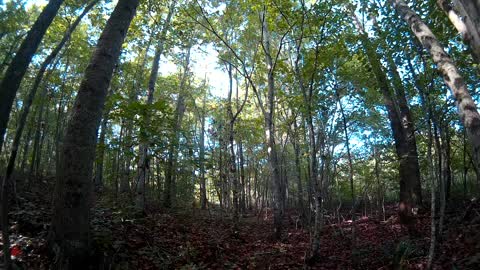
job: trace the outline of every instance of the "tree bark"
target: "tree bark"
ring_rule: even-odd
[[[92,172],[95,153],[96,133],[102,117],[102,112],[113,71],[120,55],[123,42],[140,0],[119,0],[106,25],[99,39],[96,50],[91,59],[86,71],[75,101],[72,113],[66,128],[62,153],[55,190],[55,206],[49,238],[50,250],[59,257],[56,266],[59,269],[88,269],[88,259],[90,240],[90,212],[92,189]]]
[[[350,143],[348,133],[347,122],[344,111],[342,103],[338,92],[336,92],[337,100],[338,101],[342,118],[344,132],[345,138],[345,143],[347,152],[349,171],[349,176],[350,186],[352,205],[352,261],[354,266],[356,262],[355,255],[354,249],[355,251],[356,240],[355,227],[356,217],[355,213],[356,209],[356,200],[353,175],[354,175],[353,165],[350,148]]]
[[[65,44],[69,39],[72,33],[78,25],[82,19],[95,5],[100,0],[95,0],[85,7],[83,11],[77,18],[72,25],[68,28],[60,42],[57,45],[42,63],[38,72],[36,76],[32,87],[23,103],[22,109],[15,134],[10,155],[8,162],[4,181],[7,181],[7,186],[11,180],[11,176],[14,170],[15,162],[17,155],[19,146],[25,125],[26,125],[28,115],[36,93],[45,72],[48,66],[54,59],[58,54]],[[66,65],[68,68],[68,60]]]
[[[475,25],[475,20],[478,20],[479,12],[478,14],[479,8],[474,6],[479,3],[471,0],[466,1],[458,0],[453,0],[454,7],[449,0],[437,0],[437,5],[444,11],[451,22],[460,34],[465,43],[469,46],[473,59],[478,63],[480,63],[480,34],[478,26]]]
[[[205,165],[205,132],[206,110],[206,93],[203,98],[202,105],[202,114],[200,118],[201,126],[200,130],[199,149],[199,159],[200,179],[200,205],[202,210],[207,209],[207,201],[206,188]]]
[[[238,143],[239,166],[240,176],[240,186],[241,190],[240,193],[240,197],[239,208],[242,214],[246,214],[246,206],[247,202],[246,197],[246,187],[245,168],[244,170],[245,163],[243,151],[243,144],[241,138],[239,138]]]
[[[271,40],[270,34],[268,29],[265,11],[264,11],[261,17],[262,23],[262,37],[263,35],[262,45],[264,52],[267,66],[269,67],[267,79],[267,87],[268,91],[267,96],[267,109],[264,113],[265,127],[269,164],[271,171],[271,179],[273,186],[273,201],[274,223],[274,236],[277,240],[281,238],[283,215],[284,209],[283,209],[281,180],[280,176],[279,165],[275,135],[274,115],[275,109],[275,77],[274,79],[275,64],[271,52],[270,44]]]
[[[227,112],[229,119],[227,128],[228,132],[229,153],[228,158],[229,177],[229,181],[232,185],[233,212],[233,221],[235,226],[239,225],[238,224],[239,214],[239,189],[238,176],[236,168],[236,158],[234,140],[234,132],[235,122],[232,105],[233,79],[233,67],[231,63],[225,63],[229,79],[228,90]]]
[[[413,10],[409,8],[405,1],[401,0],[389,0],[403,19],[410,27],[412,31],[427,51],[429,51],[435,64],[436,64],[443,77],[446,84],[450,89],[456,101],[458,111],[462,122],[466,129],[473,147],[473,154],[477,168],[480,166],[480,117],[475,103],[468,91],[467,86],[459,71],[450,57],[444,50],[442,46],[430,29]]]
[[[431,226],[430,242],[428,259],[427,264],[427,269],[431,269],[431,266],[435,255],[436,239],[436,230],[435,213],[436,209],[435,190],[436,176],[432,153],[433,138],[432,129],[432,116],[429,110],[427,114],[428,120],[428,131],[427,154],[427,158],[429,167],[428,170],[431,186],[430,188],[431,204],[431,223],[430,228]],[[422,104],[424,108],[428,108],[428,104],[426,104],[426,99],[422,97]]]
[[[299,138],[298,132],[299,132],[297,123],[295,118],[293,123],[293,127],[294,131],[293,132],[295,135],[293,140],[292,141],[293,146],[295,155],[295,162],[296,172],[297,186],[298,206],[300,210],[302,220],[306,219],[305,218],[305,213],[303,187],[301,173],[300,147]]]
[[[122,176],[120,180],[120,193],[123,195],[130,195],[131,190],[130,186],[131,162],[131,155],[133,155],[133,120],[130,118],[124,118],[124,127],[123,152],[129,154],[123,155],[122,164]],[[147,62],[149,50],[154,37],[154,35],[150,35],[148,39],[147,44],[145,48],[143,57],[140,63],[140,58],[137,59],[139,63],[135,71],[132,82],[128,97],[129,99],[129,104],[138,100],[139,91],[142,87],[141,83],[144,70],[145,66]]]
[[[96,148],[97,152],[96,162],[95,175],[94,181],[95,191],[100,192],[103,190],[104,185],[103,176],[104,164],[105,148],[106,146],[105,141],[107,125],[109,120],[108,117],[109,112],[105,111],[101,124],[101,129],[100,134]]]
[[[45,107],[45,101],[44,99],[48,97],[47,92],[48,94],[48,86],[46,83],[47,80],[58,65],[62,57],[58,57],[54,63],[51,69],[44,75],[45,79],[43,85],[42,83],[41,91],[39,95],[40,103],[38,106],[38,115],[35,121],[36,125],[35,130],[33,146],[33,150],[31,159],[29,175],[30,176],[29,181],[29,185],[34,177],[38,176],[37,168],[38,168],[37,164],[39,163],[39,155],[40,149],[39,151],[41,140],[41,132],[45,123],[42,123],[43,118],[43,114]],[[65,64],[64,75],[65,73],[63,80],[62,85],[63,87],[65,82],[67,75],[66,77],[66,72],[69,67],[69,57]],[[31,91],[37,91],[33,87]]]
[[[179,139],[182,122],[185,111],[185,89],[188,77],[189,68],[190,62],[191,44],[187,44],[186,53],[184,64],[184,68],[180,83],[180,87],[177,102],[176,109],[174,117],[174,125],[172,131],[172,136],[171,141],[169,147],[169,152],[167,168],[165,180],[164,198],[163,203],[164,207],[170,208],[175,204],[176,192],[175,186],[176,170],[176,162],[179,143]]]
[[[42,11],[20,46],[8,68],[0,84],[0,151],[1,153],[5,133],[9,119],[12,106],[16,94],[33,56],[39,45],[47,29],[50,25],[64,0],[50,0],[49,2]]]
[[[153,97],[155,89],[155,86],[158,76],[159,63],[161,55],[163,54],[166,37],[175,8],[176,0],[173,0],[170,7],[159,37],[159,42],[156,48],[149,80],[148,83],[147,106],[153,104]],[[145,182],[149,167],[148,161],[149,161],[149,152],[148,148],[149,144],[148,134],[147,137],[143,139],[139,147],[138,178],[136,190],[136,195],[135,206],[138,211],[144,211],[145,205]],[[150,116],[146,114],[145,125],[149,126],[151,121]],[[139,133],[145,133],[142,129]]]
[[[23,175],[25,172],[25,168],[27,160],[28,155],[28,151],[30,147],[31,135],[32,135],[33,127],[33,123],[30,123],[30,124],[27,129],[27,134],[25,140],[24,138],[24,143],[22,153],[22,157],[20,163],[20,171]]]
[[[383,97],[393,136],[395,143],[396,153],[399,160],[400,192],[400,197],[399,214],[401,222],[409,228],[413,228],[413,224],[412,209],[417,205],[421,204],[421,189],[419,188],[420,177],[418,161],[418,155],[416,151],[416,147],[413,124],[406,102],[405,96],[402,86],[397,86],[398,94],[400,100],[401,106],[396,103],[392,95],[392,90],[388,79],[375,49],[369,40],[367,35],[361,26],[356,16],[354,18],[359,32],[359,36],[378,85]]]
[[[393,80],[393,86],[395,90],[396,103],[398,104],[398,108],[401,126],[403,131],[405,152],[400,161],[400,170],[409,170],[409,177],[411,177],[410,181],[407,185],[410,190],[414,202],[417,206],[421,206],[423,198],[422,195],[420,170],[416,140],[415,131],[415,127],[412,115],[411,114],[401,77],[394,62],[391,54],[387,53],[387,61]]]

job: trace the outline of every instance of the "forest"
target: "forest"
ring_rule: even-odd
[[[480,116],[477,105],[480,100],[480,0],[52,0],[0,0],[0,226],[0,269],[130,270],[136,269],[480,269]]]

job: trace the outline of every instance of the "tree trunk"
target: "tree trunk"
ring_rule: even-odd
[[[274,111],[275,113],[275,82],[274,75],[275,67],[271,53],[270,44],[270,34],[268,29],[265,11],[262,16],[262,31],[263,35],[262,46],[265,54],[267,67],[269,67],[267,81],[268,88],[267,99],[267,108],[264,112],[266,139],[268,150],[268,158],[271,171],[271,180],[273,188],[274,236],[277,240],[281,238],[282,229],[283,209],[281,180],[280,175],[277,148],[275,140]]]
[[[131,162],[131,155],[133,155],[133,122],[131,118],[125,118],[123,123],[124,127],[123,152],[129,154],[123,155],[122,162],[122,176],[120,180],[120,193],[123,195],[130,195],[131,190],[130,186]],[[139,93],[139,89],[143,89],[141,83],[143,80],[141,76],[143,76],[145,66],[147,62],[149,50],[154,37],[154,35],[150,35],[145,48],[143,57],[140,63],[140,58],[137,58],[137,67],[135,71],[131,85],[131,89],[128,96],[129,100],[128,99],[129,104],[137,101]]]
[[[381,216],[383,217],[385,214],[382,210],[383,210],[382,201],[383,195],[381,182],[380,177],[380,155],[375,145],[373,148],[373,155],[375,164],[374,165],[374,171],[377,187],[376,201],[377,203],[377,211],[379,214],[379,218]],[[381,211],[382,215],[380,215]]]
[[[474,6],[479,3],[471,0],[465,1],[465,5],[462,0],[453,0],[454,7],[452,6],[449,0],[437,0],[437,5],[444,11],[451,22],[460,34],[465,43],[469,46],[473,59],[478,63],[480,63],[480,34],[478,26],[475,25],[475,20],[478,20],[479,12],[478,14],[479,8]]]
[[[383,96],[385,105],[390,123],[395,144],[396,151],[399,162],[400,190],[400,197],[399,214],[401,222],[409,228],[414,228],[413,223],[412,210],[416,204],[421,204],[421,191],[418,195],[420,178],[418,160],[418,154],[416,154],[416,148],[415,137],[411,135],[414,131],[413,126],[403,90],[401,86],[395,87],[401,92],[397,94],[400,100],[401,106],[397,105],[392,95],[392,90],[389,82],[375,49],[370,42],[367,35],[355,15],[354,18],[360,35],[359,36],[380,90]]]
[[[462,7],[466,15],[462,15],[464,16],[468,16],[477,31],[480,31],[480,1],[478,0],[454,0],[454,4],[457,5],[462,5]]]
[[[141,142],[139,148],[138,175],[138,181],[137,181],[135,206],[138,211],[144,211],[145,205],[145,182],[149,167],[148,160],[149,162],[149,155],[148,153],[149,139],[147,134],[145,138],[141,138],[141,135],[146,132],[141,128],[140,133]],[[148,83],[147,106],[153,104],[153,97],[155,89],[155,85],[158,77],[158,73],[160,57],[163,53],[166,36],[170,26],[170,22],[174,12],[176,3],[176,0],[173,0],[170,7],[159,37],[159,42],[156,48],[149,80]],[[149,115],[146,115],[145,126],[149,126],[151,121]]]
[[[436,239],[436,229],[435,214],[436,208],[435,201],[436,203],[435,196],[435,182],[436,176],[432,153],[433,138],[432,131],[432,117],[429,111],[427,114],[428,118],[428,133],[427,154],[427,158],[429,167],[428,169],[431,186],[430,188],[431,204],[431,226],[430,243],[428,259],[427,264],[427,269],[431,269],[431,266],[435,255]],[[425,108],[427,107],[426,100],[422,98],[423,107]]]
[[[33,56],[39,45],[47,29],[50,25],[64,0],[50,0],[49,2],[42,11],[31,28],[11,62],[0,84],[0,151],[1,153],[5,133],[9,119],[11,110],[16,94]]]
[[[95,189],[95,191],[99,192],[103,190],[104,185],[103,176],[104,159],[105,153],[105,146],[106,148],[105,140],[106,132],[108,121],[108,112],[107,110],[104,114],[102,121],[100,134],[96,148],[97,149],[97,153],[94,183]]]
[[[228,163],[229,173],[229,183],[232,184],[233,213],[233,221],[236,227],[238,225],[239,213],[239,188],[238,177],[236,167],[236,160],[234,140],[234,130],[235,122],[232,105],[233,79],[233,67],[231,63],[225,63],[229,79],[228,90],[227,113],[229,118],[227,127],[228,133],[229,153],[228,157],[229,165]]]
[[[27,160],[28,155],[28,151],[30,147],[30,143],[33,129],[33,123],[30,123],[30,124],[27,130],[27,134],[25,140],[24,138],[24,143],[22,152],[22,156],[20,164],[20,171],[23,175],[25,172],[25,168]]]
[[[118,146],[116,156],[115,168],[114,181],[115,189],[114,187],[115,193],[115,199],[119,198],[118,197],[119,189],[119,175],[121,159],[121,151],[123,139],[125,123],[126,122],[122,119],[121,121],[120,130],[118,141]]]
[[[190,61],[191,44],[188,44],[186,51],[183,74],[180,82],[180,86],[174,118],[174,126],[172,130],[172,136],[171,141],[169,147],[169,152],[165,183],[163,206],[168,208],[173,206],[175,204],[176,192],[175,188],[176,168],[175,169],[176,163],[177,155],[179,144],[179,139],[182,122],[185,111],[185,89],[188,77]]]
[[[18,45],[22,39],[25,35],[23,34],[16,36],[14,40],[11,43],[11,44],[5,54],[5,56],[3,60],[0,65],[0,76],[4,74],[4,69],[9,66],[8,65],[10,60],[14,55],[15,51],[18,47]]]
[[[292,140],[292,144],[294,149],[296,174],[297,186],[298,207],[300,210],[302,220],[306,219],[305,218],[305,213],[303,187],[301,175],[301,171],[300,150],[300,146],[298,132],[299,132],[296,120],[296,118],[293,123],[293,127],[294,131],[293,132],[295,135],[293,139]]]
[[[310,255],[310,261],[318,260],[320,248],[320,230],[322,226],[321,222],[323,221],[322,204],[321,187],[318,183],[318,172],[317,157],[318,149],[315,134],[315,129],[313,125],[313,85],[316,71],[318,67],[318,64],[320,48],[318,43],[315,44],[314,68],[309,82],[309,88],[305,83],[305,81],[301,72],[299,62],[300,62],[303,32],[303,25],[301,35],[296,47],[296,59],[294,65],[294,70],[295,76],[303,95],[303,100],[307,107],[306,109],[305,118],[308,130],[309,145],[308,149],[309,155],[308,177],[309,181],[309,202],[311,199],[312,192],[315,202],[315,216],[314,231],[312,243],[312,252]]]
[[[356,238],[355,229],[356,215],[355,217],[356,205],[356,199],[355,194],[353,174],[354,174],[353,165],[350,149],[350,145],[347,126],[347,122],[344,111],[342,103],[338,92],[336,92],[337,100],[339,104],[342,119],[345,138],[345,143],[347,152],[349,171],[349,176],[352,204],[352,258],[353,266],[357,263],[354,255],[355,253]]]
[[[243,214],[246,213],[246,182],[244,166],[245,166],[245,162],[243,152],[243,146],[242,141],[240,138],[238,141],[238,153],[239,157],[240,185],[241,189],[240,196],[240,207],[239,205],[240,210]]]
[[[30,167],[30,174],[29,183],[32,183],[33,179],[37,178],[39,176],[38,173],[38,165],[37,167],[39,157],[41,136],[41,131],[43,128],[44,122],[42,126],[42,122],[44,109],[44,102],[42,101],[39,105],[38,114],[36,122],[35,134],[34,139],[33,148]],[[43,95],[42,98],[46,98]]]
[[[30,176],[29,181],[29,185],[31,182],[38,174],[37,169],[39,161],[39,156],[41,140],[42,130],[45,124],[42,120],[43,120],[43,114],[45,106],[45,101],[44,99],[48,97],[48,85],[46,84],[47,78],[49,78],[53,70],[55,70],[59,63],[62,57],[57,57],[57,58],[51,69],[45,74],[45,78],[44,82],[41,87],[41,91],[39,95],[40,103],[38,106],[38,115],[35,121],[36,125],[33,146],[33,150],[31,160],[29,175]],[[66,78],[66,72],[69,67],[69,58],[67,58],[64,71],[65,75],[63,79],[62,86],[63,88]],[[32,89],[31,91],[36,91],[36,89]]]
[[[57,255],[58,260],[57,269],[88,269],[88,259],[90,240],[90,212],[92,189],[92,172],[95,155],[96,132],[101,120],[104,105],[113,71],[120,55],[123,42],[130,24],[135,14],[139,0],[119,0],[100,37],[95,51],[86,70],[76,98],[72,113],[66,128],[59,170],[57,174],[57,181],[55,189],[55,208],[49,238],[50,250]]]
[[[443,126],[443,137],[442,142],[443,142],[442,146],[444,154],[444,162],[443,171],[442,173],[444,181],[445,187],[445,200],[446,204],[449,200],[452,183],[451,158],[451,137],[449,127],[450,122],[447,119]]]
[[[466,132],[464,128],[463,130],[463,138],[462,142],[463,148],[462,154],[463,153],[462,161],[463,167],[462,175],[463,181],[463,195],[465,201],[467,198],[467,178],[468,168],[466,159],[467,151]]]
[[[77,18],[72,25],[68,28],[60,42],[57,45],[42,63],[38,72],[36,76],[32,87],[27,95],[26,99],[23,102],[22,110],[20,116],[12,145],[12,148],[10,156],[7,167],[6,176],[6,181],[10,181],[10,177],[13,172],[18,149],[29,112],[36,93],[45,72],[47,68],[57,55],[64,46],[69,39],[71,34],[75,29],[78,25],[84,16],[92,9],[99,0],[95,0],[89,4]]]
[[[399,115],[404,138],[405,147],[405,153],[401,156],[400,165],[400,170],[409,170],[409,176],[411,179],[407,185],[414,202],[418,206],[422,206],[422,195],[420,171],[416,141],[415,131],[415,127],[409,107],[401,77],[398,71],[391,54],[387,53],[387,61],[393,80],[393,84],[395,91],[395,95],[398,106]]]
[[[200,179],[200,205],[202,210],[207,209],[207,201],[206,188],[205,165],[205,132],[206,110],[206,93],[203,98],[202,105],[202,114],[200,119],[201,125],[200,135],[199,144],[200,142],[199,151],[199,159]]]
[[[124,154],[123,154],[121,162],[122,164],[120,183],[119,191],[122,196],[130,193],[130,163],[131,161],[129,155],[127,155],[131,150],[131,136],[132,130],[130,124],[132,123],[128,120],[124,120],[124,124],[122,146]]]
[[[41,105],[46,108],[45,109],[45,115],[42,119],[38,119],[42,124],[41,134],[37,155],[35,167],[35,171],[37,175],[37,178],[42,176],[45,175],[44,172],[44,166],[41,165],[45,163],[45,158],[43,158],[47,155],[43,155],[44,149],[45,141],[47,137],[50,125],[49,117],[50,111],[48,106],[51,100],[51,96],[47,94],[46,97],[47,99],[45,103]],[[48,139],[47,141],[47,149],[48,147]]]
[[[477,168],[480,164],[480,117],[475,103],[469,93],[464,80],[459,71],[450,57],[444,50],[442,46],[430,29],[413,10],[409,8],[405,1],[401,0],[390,0],[390,1],[403,19],[410,27],[425,49],[430,52],[432,58],[442,75],[446,84],[450,89],[456,101],[458,111],[462,122],[466,129],[473,147],[473,154]]]

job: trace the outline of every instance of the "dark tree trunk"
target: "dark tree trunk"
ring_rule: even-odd
[[[20,116],[12,145],[12,148],[7,167],[5,178],[7,182],[11,180],[11,176],[13,172],[16,158],[23,131],[27,121],[27,117],[30,111],[31,106],[38,88],[48,66],[54,59],[63,47],[70,37],[71,34],[84,16],[88,13],[99,0],[96,0],[89,4],[77,18],[74,22],[67,30],[64,35],[62,39],[47,57],[41,65],[39,70],[36,76],[32,87],[23,103],[22,110]],[[42,112],[43,110],[43,106],[40,110]],[[68,60],[67,62],[67,68],[68,66]]]
[[[121,52],[122,45],[131,21],[134,16],[140,0],[119,0],[98,41],[97,48],[90,61],[76,98],[72,113],[66,128],[62,153],[55,190],[55,206],[49,238],[50,249],[58,258],[56,265],[58,269],[88,269],[88,260],[90,240],[90,212],[92,189],[92,180],[93,162],[95,155],[96,132],[101,120],[102,112],[113,72]]]
[[[399,214],[401,222],[411,228],[413,228],[413,223],[412,210],[417,204],[421,204],[421,192],[419,196],[419,184],[420,178],[418,160],[418,155],[416,152],[416,146],[413,126],[403,90],[400,86],[396,87],[399,91],[398,96],[401,100],[402,105],[397,104],[392,95],[392,90],[388,79],[375,49],[372,45],[356,17],[354,17],[360,34],[359,36],[380,90],[383,96],[385,105],[390,123],[395,144],[396,151],[399,162],[400,190],[400,197]]]
[[[33,56],[39,45],[47,29],[50,25],[64,0],[50,0],[49,2],[42,11],[20,46],[8,68],[3,79],[0,83],[0,153],[2,149],[3,141],[9,119],[10,113],[15,96],[22,80],[25,74]]]
[[[28,155],[28,151],[30,147],[31,135],[32,135],[33,127],[33,123],[31,123],[28,128],[26,138],[24,139],[24,143],[22,153],[22,157],[20,163],[20,171],[22,174],[25,173],[25,168],[27,160]]]
[[[409,175],[412,177],[407,185],[407,189],[412,189],[408,192],[412,193],[414,203],[418,206],[422,206],[422,195],[420,171],[416,141],[415,128],[412,116],[409,107],[401,77],[397,70],[396,66],[393,60],[392,55],[387,53],[387,60],[391,75],[393,79],[393,84],[395,91],[396,103],[398,104],[398,108],[402,132],[404,139],[404,147],[401,147],[406,151],[400,155],[400,169],[410,170]]]
[[[3,72],[6,67],[8,67],[9,62],[12,57],[12,55],[13,57],[16,49],[17,49],[18,45],[23,37],[26,35],[22,34],[17,36],[16,36],[14,40],[9,47],[2,62],[0,64],[0,76],[3,75]]]
[[[43,118],[43,114],[45,106],[45,98],[47,98],[48,90],[48,86],[45,82],[50,76],[53,70],[55,70],[61,60],[58,56],[51,69],[45,74],[45,78],[44,82],[41,87],[41,91],[38,97],[40,100],[38,107],[37,118],[35,121],[36,125],[35,129],[33,145],[33,149],[30,166],[29,174],[30,178],[28,179],[30,184],[33,178],[37,176],[37,170],[36,172],[39,156],[39,150],[42,137],[41,136],[42,129],[45,128],[42,126],[46,123],[42,123]],[[69,65],[69,59],[67,58],[65,69],[65,74],[68,69]],[[63,87],[65,81],[66,75],[64,78]],[[32,89],[31,91],[37,91]]]
[[[103,190],[104,185],[103,176],[104,165],[105,147],[106,147],[105,140],[106,132],[108,121],[108,112],[105,112],[102,121],[100,135],[98,140],[96,149],[97,149],[96,165],[95,170],[95,176],[94,181],[95,191],[99,192]]]

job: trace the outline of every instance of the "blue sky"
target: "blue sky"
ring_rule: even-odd
[[[227,74],[222,70],[220,68],[217,63],[217,53],[212,46],[203,46],[202,51],[197,47],[195,47],[191,54],[192,62],[191,69],[199,80],[206,77],[211,87],[211,93],[216,96],[227,97],[228,78]],[[175,64],[166,57],[162,56],[160,70],[161,75],[166,75],[177,72],[178,68]],[[48,0],[26,0],[26,7],[28,9],[35,4],[40,6],[48,4]],[[0,0],[0,4],[3,2]]]

